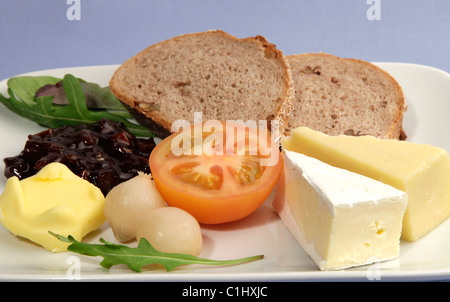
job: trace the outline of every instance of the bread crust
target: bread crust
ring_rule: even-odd
[[[344,58],[340,57],[330,54],[322,52],[316,53],[307,53],[297,54],[286,56],[287,60],[292,64],[292,60],[296,59],[300,59],[307,56],[320,57],[326,57],[331,58],[335,60],[345,60],[349,62],[353,62],[358,64],[362,64],[377,70],[381,74],[386,78],[393,84],[399,95],[397,102],[397,109],[393,121],[390,125],[388,131],[382,135],[382,138],[389,139],[394,139],[405,140],[407,136],[402,126],[403,122],[404,113],[407,109],[403,91],[402,87],[399,84],[388,72],[373,64],[363,60],[354,58]],[[290,130],[288,128],[287,132]]]
[[[171,122],[159,114],[153,111],[146,111],[141,109],[138,102],[132,98],[127,93],[125,88],[121,86],[118,80],[118,75],[124,69],[128,69],[130,65],[134,64],[142,56],[149,52],[154,48],[163,45],[169,41],[188,38],[189,36],[211,34],[217,34],[232,40],[253,43],[257,43],[264,48],[264,52],[266,56],[278,60],[284,67],[283,75],[285,79],[284,82],[283,93],[280,98],[281,100],[277,109],[268,119],[273,119],[279,121],[279,130],[282,134],[287,125],[294,97],[294,91],[292,87],[292,79],[288,63],[283,53],[278,49],[264,37],[260,35],[240,39],[221,30],[210,30],[205,32],[190,33],[174,37],[149,46],[123,63],[115,72],[112,77],[109,84],[112,92],[125,106],[136,119],[140,123],[147,127],[158,136],[163,138],[171,134]],[[230,119],[240,119],[240,116],[230,117]],[[270,121],[268,121],[269,130],[272,130],[270,126]]]

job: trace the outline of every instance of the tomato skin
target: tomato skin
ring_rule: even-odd
[[[259,186],[258,190],[245,194],[241,194],[238,192],[230,192],[228,196],[224,197],[216,197],[212,196],[208,198],[204,198],[192,195],[188,189],[184,190],[175,190],[173,184],[161,180],[158,176],[153,175],[153,179],[157,188],[161,195],[168,205],[181,208],[188,212],[196,218],[199,223],[210,224],[219,224],[239,220],[249,215],[258,209],[271,193],[276,183],[279,174],[281,169],[279,164],[273,174],[273,178],[271,181],[264,183],[264,186]]]
[[[250,185],[243,185],[235,182],[226,169],[223,169],[224,179],[222,186],[219,190],[206,190],[194,185],[182,182],[171,173],[171,167],[173,167],[175,162],[179,162],[183,163],[183,158],[176,159],[172,162],[163,156],[170,150],[170,143],[176,134],[173,134],[162,141],[155,147],[150,156],[149,163],[155,185],[163,198],[169,206],[178,207],[188,212],[197,219],[198,223],[209,224],[216,224],[225,223],[241,219],[249,215],[258,209],[271,193],[281,172],[283,160],[278,148],[274,148],[279,159],[276,165],[264,167],[264,173]],[[218,164],[223,164],[225,159],[219,156],[212,159],[216,160]],[[207,158],[200,159],[206,162]]]

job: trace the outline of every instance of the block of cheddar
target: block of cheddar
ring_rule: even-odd
[[[314,261],[321,270],[334,270],[369,264],[375,262],[394,259],[398,257],[402,223],[407,204],[407,194],[390,186],[375,180],[347,170],[334,167],[318,160],[293,151],[283,151],[284,164],[284,172],[278,182],[273,204],[283,222],[305,251]]]
[[[415,241],[431,231],[450,216],[450,160],[446,150],[430,145],[390,139],[380,139],[370,136],[349,136],[343,135],[329,136],[305,127],[300,127],[292,131],[290,136],[285,138],[282,142],[283,149],[299,152],[316,158],[331,165],[349,170],[383,182],[407,193],[408,197],[408,206],[403,221],[402,238],[411,241]]]

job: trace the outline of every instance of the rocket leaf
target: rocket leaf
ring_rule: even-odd
[[[33,97],[39,85],[55,84],[58,79],[51,77],[38,77],[40,78],[29,77],[8,81],[8,89],[9,99],[0,94],[0,102],[4,104],[8,109],[25,118],[32,120],[45,127],[54,128],[70,125],[85,123],[92,123],[104,118],[118,122],[123,122],[129,131],[137,136],[144,137],[154,136],[150,130],[143,126],[132,122],[122,113],[115,114],[114,111],[104,110],[90,110],[86,104],[86,98],[82,86],[81,81],[70,74],[66,74],[62,80],[63,89],[67,99],[67,105],[59,105],[53,103],[53,96],[48,95]],[[28,83],[31,88],[24,88]]]
[[[67,105],[68,101],[63,86],[63,81],[56,78],[56,82],[48,77],[39,77],[21,76],[19,77],[15,77],[8,80],[8,85],[19,99],[32,102],[37,97],[48,95],[53,96],[53,103],[60,105]],[[111,91],[109,86],[103,87],[96,83],[88,82],[78,78],[85,97],[86,104],[89,109],[98,110],[111,110],[115,113],[128,118],[133,118],[126,108],[115,96]],[[34,82],[43,83],[40,81],[44,81],[45,85],[37,86]],[[39,87],[37,90],[35,86]]]
[[[72,243],[68,247],[68,251],[70,251],[84,255],[91,256],[99,256],[104,258],[100,265],[105,268],[109,269],[114,265],[123,264],[127,265],[130,269],[137,272],[141,272],[143,266],[156,263],[164,266],[168,272],[179,266],[189,264],[212,265],[234,265],[262,259],[263,255],[254,256],[231,260],[215,260],[207,259],[185,254],[175,253],[166,253],[156,250],[144,237],[140,241],[138,247],[133,248],[125,245],[111,243],[100,237],[101,244],[82,243],[76,240],[71,236],[66,237],[49,231],[49,233],[64,242]]]
[[[42,87],[49,84],[55,84],[62,79],[50,76],[19,76],[11,78],[6,82],[8,86],[17,98],[30,105],[34,105],[35,92]]]

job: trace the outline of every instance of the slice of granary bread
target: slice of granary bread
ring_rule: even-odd
[[[287,128],[287,132],[299,126],[305,126],[330,135],[346,134],[351,135],[371,135],[381,138],[406,139],[406,135],[402,129],[403,115],[406,108],[402,89],[393,77],[383,70],[371,63],[355,59],[343,58],[323,53],[309,53],[303,54],[286,56],[290,67],[295,93],[295,97]]]
[[[291,75],[283,53],[261,36],[240,39],[218,30],[181,35],[150,46],[126,61],[117,69],[110,81],[110,86],[113,93],[130,111],[139,122],[147,126],[158,136],[163,138],[170,134],[172,123],[179,119],[194,123],[194,112],[202,112],[202,121],[211,120],[268,120],[269,130],[272,120],[278,121],[280,134],[284,131],[290,111],[293,94]]]

